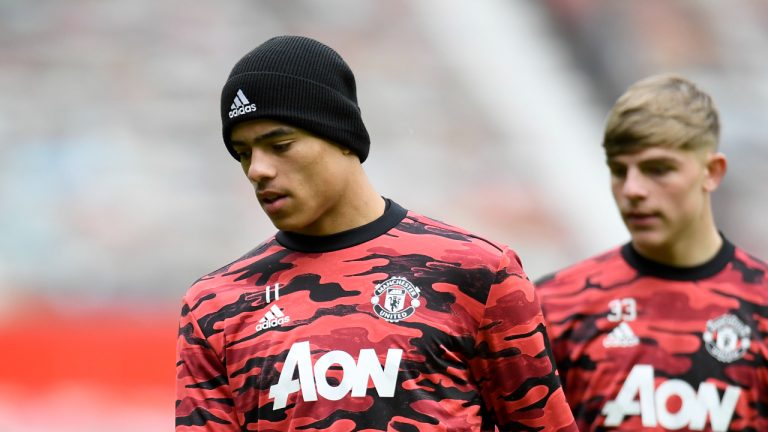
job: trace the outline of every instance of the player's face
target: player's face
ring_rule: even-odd
[[[672,249],[677,244],[694,238],[708,228],[707,224],[711,217],[709,194],[717,185],[707,165],[713,154],[702,151],[691,151],[658,147],[651,147],[635,153],[615,156],[607,160],[610,169],[613,196],[636,247],[643,249]]]
[[[356,156],[337,146],[302,130],[279,122],[268,120],[256,120],[237,124],[233,129],[231,135],[232,146],[239,156],[243,170],[254,187],[260,205],[275,226],[281,230],[310,235],[326,235],[340,231],[345,222],[346,197],[349,189],[348,175],[350,163],[358,163]]]

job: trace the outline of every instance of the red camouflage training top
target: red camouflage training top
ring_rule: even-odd
[[[492,431],[496,424],[500,430],[576,431],[553,364],[538,300],[514,252],[457,228],[423,217],[388,201],[384,216],[365,226],[321,239],[281,232],[236,261],[198,280],[185,295],[178,336],[176,431],[303,430]]]
[[[536,281],[564,388],[581,431],[619,430],[624,431],[732,431],[753,432],[768,431],[768,282],[765,264],[725,240],[721,250],[708,263],[692,268],[670,267],[645,259],[629,243]]]

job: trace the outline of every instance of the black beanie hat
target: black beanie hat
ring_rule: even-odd
[[[368,156],[370,141],[357,104],[355,78],[350,68],[338,53],[329,47],[313,39],[297,36],[279,36],[268,40],[251,51],[235,64],[223,88],[221,98],[221,111],[223,138],[227,148],[232,156],[239,160],[230,143],[231,130],[237,123],[257,119],[270,119],[298,127],[327,140],[348,148],[357,154],[362,163]]]

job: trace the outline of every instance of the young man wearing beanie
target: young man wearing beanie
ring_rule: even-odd
[[[243,57],[234,67],[222,91],[223,138],[228,150],[240,163],[265,213],[278,229],[276,234],[233,262],[197,280],[184,297],[177,347],[176,431],[308,430],[472,431],[513,430],[576,431],[554,367],[538,301],[515,253],[505,246],[410,211],[375,193],[360,164],[368,157],[369,139],[357,105],[354,75],[333,49],[305,37],[284,36],[270,39]]]
[[[625,431],[768,431],[768,265],[735,246],[716,229],[709,195],[718,187],[726,171],[726,157],[717,151],[719,136],[718,113],[710,96],[684,77],[660,74],[635,83],[619,98],[608,117],[603,141],[615,201],[630,234],[630,242],[537,281],[558,367],[577,422],[582,431],[620,430]]]

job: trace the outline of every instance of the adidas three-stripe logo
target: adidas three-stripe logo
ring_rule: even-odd
[[[276,327],[281,326],[286,323],[290,321],[290,317],[285,314],[276,304],[273,304],[260,320],[256,326],[256,330],[259,331]]]
[[[264,315],[259,321],[256,326],[256,330],[259,331],[280,326],[290,321],[290,317],[285,314],[278,306],[277,304],[273,303]],[[280,284],[278,282],[272,286],[265,286],[265,297],[264,299],[267,304],[278,301],[280,298]]]
[[[627,322],[622,322],[608,334],[603,341],[603,346],[607,348],[626,347],[634,346],[639,344],[639,340]]]
[[[278,306],[276,305],[272,305],[269,310],[260,321],[261,322],[266,322],[270,320],[274,320],[274,319],[283,317],[285,316]]]
[[[232,110],[234,110],[240,107],[245,105],[249,105],[250,103],[240,88],[237,93],[234,99],[234,101],[230,108]]]
[[[256,105],[251,103],[247,98],[241,89],[239,89],[236,95],[230,108],[229,118],[233,118],[246,113],[252,112],[256,110]]]

